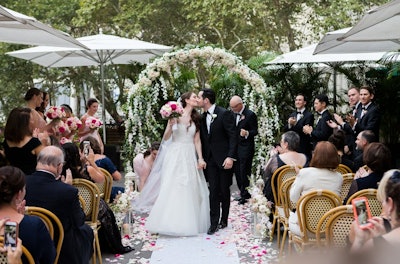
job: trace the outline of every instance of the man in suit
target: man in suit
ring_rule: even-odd
[[[25,197],[27,206],[36,206],[44,208],[52,212],[58,217],[62,224],[64,229],[64,238],[58,263],[62,264],[81,263],[88,263],[93,252],[93,242],[94,236],[91,227],[85,224],[85,215],[80,205],[78,197],[78,190],[72,186],[59,180],[64,162],[64,155],[60,148],[53,146],[47,146],[38,154],[36,172],[26,177],[26,195]]]
[[[328,125],[328,121],[332,121],[332,117],[327,108],[329,102],[328,98],[325,94],[321,94],[316,96],[314,100],[314,109],[317,113],[318,118],[315,123],[315,128],[309,125],[305,125],[303,128],[303,132],[311,137],[312,144],[315,149],[316,144],[321,141],[327,141],[330,136],[333,132],[333,129]]]
[[[285,132],[289,131],[293,131],[297,133],[300,137],[300,143],[299,148],[297,151],[306,155],[309,160],[311,159],[311,152],[312,148],[310,136],[303,132],[303,127],[306,125],[313,126],[314,122],[314,117],[312,113],[306,109],[307,100],[303,94],[298,94],[295,99],[296,112],[291,113],[287,123],[284,127]]]
[[[211,235],[215,233],[220,228],[225,228],[228,223],[228,219],[230,203],[230,187],[232,183],[233,172],[232,169],[236,156],[237,142],[234,119],[232,112],[224,108],[215,105],[216,96],[213,90],[205,88],[200,91],[198,95],[198,104],[204,111],[200,128],[200,134],[202,145],[203,158],[207,164],[206,168],[204,172],[209,184],[210,198],[210,216],[211,224],[207,233]]]
[[[230,107],[234,115],[234,121],[236,125],[237,147],[237,160],[234,164],[234,170],[236,179],[240,193],[239,203],[242,204],[246,203],[251,196],[247,189],[250,183],[249,178],[251,176],[252,162],[255,151],[255,144],[254,139],[258,132],[258,123],[256,114],[244,106],[242,99],[236,95],[230,99]]]
[[[377,141],[379,141],[380,116],[379,110],[376,104],[372,101],[375,93],[372,87],[366,86],[360,87],[360,101],[361,103],[357,110],[356,115],[356,122],[354,126],[354,131],[357,136],[361,131],[367,130],[371,130],[374,134]]]

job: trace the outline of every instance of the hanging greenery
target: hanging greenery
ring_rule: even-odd
[[[274,137],[279,125],[279,117],[274,99],[274,93],[271,87],[267,87],[262,77],[243,63],[239,57],[222,49],[209,46],[189,48],[189,47],[165,54],[147,65],[146,69],[142,71],[136,84],[131,85],[128,95],[128,101],[124,108],[127,117],[126,124],[126,139],[124,149],[127,166],[130,166],[132,160],[136,154],[148,148],[152,141],[161,141],[162,133],[164,131],[165,123],[159,114],[160,107],[168,100],[176,100],[184,92],[210,86],[215,91],[218,99],[217,104],[226,107],[231,97],[236,94],[242,97],[247,107],[257,114],[259,123],[259,134],[256,138],[256,151],[253,174],[260,175],[260,171],[266,160],[271,145],[274,141]]]

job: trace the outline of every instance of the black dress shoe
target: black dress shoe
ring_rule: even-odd
[[[227,227],[227,222],[223,221],[221,221],[218,226],[219,229],[223,229]]]
[[[239,197],[237,197],[233,199],[235,200],[233,201],[239,201],[243,198]]]
[[[239,200],[239,204],[242,205],[244,205],[247,201],[247,199],[243,199],[243,198]]]
[[[120,254],[122,254],[130,252],[134,250],[135,249],[129,246],[125,246],[123,247],[122,247],[119,253]]]
[[[208,235],[212,235],[216,232],[218,231],[218,226],[212,226],[208,229],[207,233]]]

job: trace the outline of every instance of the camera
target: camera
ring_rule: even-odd
[[[83,141],[83,153],[86,158],[89,154],[90,141]]]
[[[372,226],[372,224],[367,221],[371,218],[372,218],[367,198],[365,197],[359,197],[352,200],[352,201],[354,216],[355,219],[361,229],[366,229]]]
[[[5,224],[4,231],[4,246],[6,247],[11,246],[12,249],[15,249],[17,245],[18,235],[18,224],[15,222],[11,221],[7,221]]]

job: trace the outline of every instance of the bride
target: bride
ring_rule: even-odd
[[[206,165],[203,159],[199,132],[201,116],[196,110],[197,104],[197,95],[193,92],[186,92],[181,97],[181,102],[184,109],[183,115],[176,119],[170,119],[164,134],[163,142],[151,173],[145,186],[136,204],[136,209],[147,203],[147,208],[151,208],[152,202],[155,199],[145,226],[149,232],[175,236],[191,236],[206,232],[210,223],[209,216],[209,193],[203,172]],[[175,129],[173,129],[173,124],[177,124]]]

